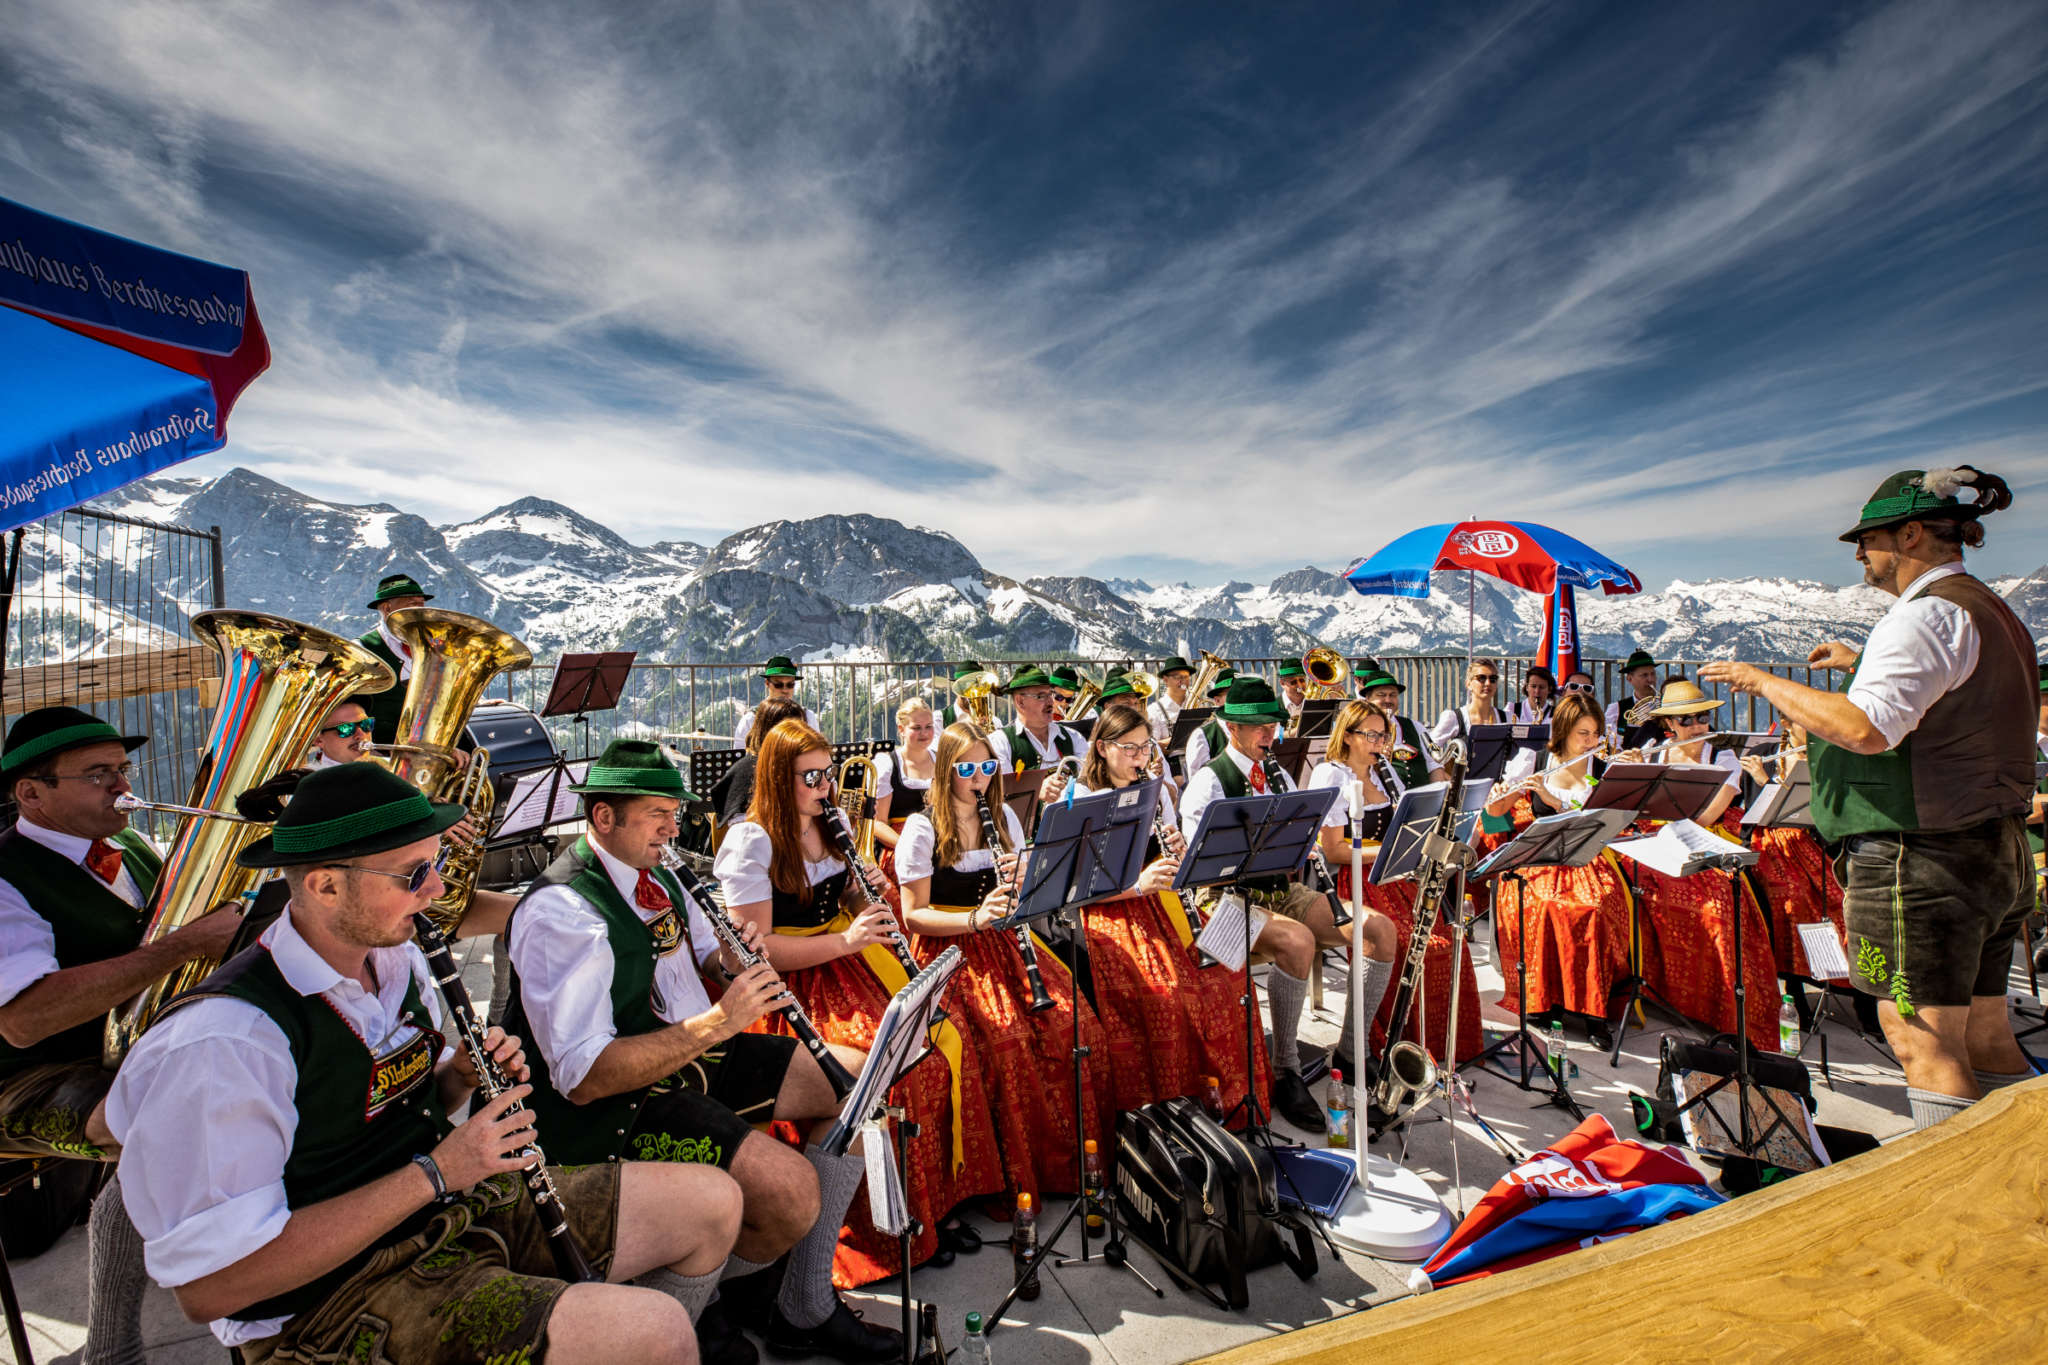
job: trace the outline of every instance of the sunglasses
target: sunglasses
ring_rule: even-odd
[[[1711,723],[1703,713],[1694,715],[1681,715],[1672,718],[1674,725],[1706,727]]]
[[[797,775],[803,786],[809,789],[815,789],[835,782],[835,775],[830,768],[811,768],[799,771]]]
[[[977,774],[993,776],[1001,766],[998,760],[989,758],[978,762],[968,761],[954,762],[953,768],[956,775],[962,779],[971,778]]]
[[[348,738],[359,732],[366,735],[370,734],[374,723],[371,719],[366,719],[338,723],[334,725],[322,727],[320,733],[333,733],[343,738]]]
[[[1592,694],[1595,690],[1594,685],[1587,683],[1566,683],[1562,690],[1569,693]]]
[[[1498,680],[1497,675],[1491,674],[1475,675],[1470,681],[1480,684],[1495,684]]]
[[[337,869],[368,873],[404,882],[408,894],[418,894],[423,889],[431,875],[441,867],[442,859],[424,860],[407,872],[393,872],[356,864],[340,864],[328,865]]]

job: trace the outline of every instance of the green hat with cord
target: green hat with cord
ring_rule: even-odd
[[[582,781],[571,785],[570,791],[584,795],[657,796],[689,801],[701,799],[687,789],[682,771],[669,760],[659,744],[645,740],[615,739],[588,768]]]
[[[1302,659],[1298,658],[1286,658],[1279,661],[1277,672],[1279,678],[1300,677],[1306,675]]]
[[[346,763],[313,772],[300,781],[270,832],[238,853],[236,861],[243,868],[272,868],[336,863],[387,851],[440,835],[469,813],[463,804],[434,802],[410,782],[376,763]]]
[[[1249,677],[1232,682],[1218,718],[1226,723],[1257,724],[1285,722],[1287,715],[1285,707],[1275,695],[1270,685],[1261,678]]]
[[[1898,525],[1911,520],[1946,519],[1960,521],[1974,520],[2012,504],[2012,494],[2004,479],[1966,465],[1925,471],[1908,469],[1892,474],[1884,480],[1863,507],[1860,521],[1837,539],[1854,544],[1863,532]],[[1975,501],[1964,503],[1957,494],[1966,487],[1975,490]]]
[[[1055,683],[1045,670],[1033,663],[1023,668],[1012,677],[1002,690],[1007,694],[1035,687],[1056,687]]]
[[[797,678],[801,676],[800,671],[789,656],[778,655],[770,657],[764,665],[760,676],[764,678],[784,677]]]
[[[1403,693],[1407,690],[1406,686],[1383,668],[1369,671],[1362,671],[1357,674],[1359,692],[1368,693],[1379,688],[1390,686]]]

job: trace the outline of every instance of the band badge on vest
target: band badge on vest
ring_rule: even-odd
[[[680,919],[673,905],[651,921],[647,922],[647,928],[652,937],[654,951],[657,957],[666,957],[678,948],[682,940],[682,929]]]
[[[386,1108],[414,1090],[432,1074],[440,1042],[440,1036],[430,1030],[415,1035],[409,1042],[384,1055],[374,1058],[370,1082],[365,1104],[365,1120],[373,1119]]]

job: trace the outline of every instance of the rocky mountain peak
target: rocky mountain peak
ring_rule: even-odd
[[[735,569],[753,570],[801,583],[841,602],[857,605],[877,603],[904,589],[923,584],[979,584],[985,573],[976,558],[953,536],[866,514],[851,514],[766,523],[728,537],[713,548],[699,572],[704,576]]]
[[[1275,594],[1299,594],[1320,597],[1344,597],[1353,591],[1348,582],[1341,576],[1309,566],[1278,576],[1269,586],[1269,591]]]

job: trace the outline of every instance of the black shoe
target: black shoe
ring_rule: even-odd
[[[700,1360],[706,1365],[758,1365],[759,1351],[739,1329],[721,1293],[721,1298],[704,1308],[696,1324]]]
[[[860,1315],[839,1299],[831,1316],[814,1328],[801,1329],[788,1322],[779,1309],[773,1313],[763,1337],[769,1353],[779,1358],[796,1358],[813,1355],[827,1356],[850,1365],[875,1365],[901,1356],[905,1347],[901,1331],[867,1325]]]
[[[945,1220],[939,1225],[938,1234],[940,1246],[959,1254],[973,1254],[981,1250],[985,1242],[977,1229],[956,1215]]]
[[[1612,1051],[1614,1041],[1613,1035],[1606,1021],[1598,1018],[1589,1018],[1586,1029],[1588,1039],[1592,1047],[1602,1052]]]
[[[1272,1101],[1275,1112],[1305,1132],[1324,1133],[1327,1126],[1325,1111],[1313,1095],[1298,1070],[1276,1068],[1272,1084]]]

